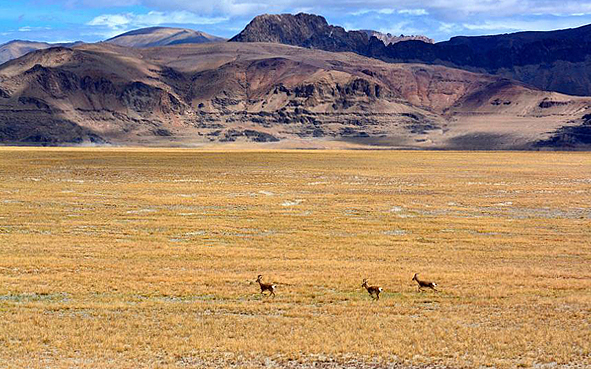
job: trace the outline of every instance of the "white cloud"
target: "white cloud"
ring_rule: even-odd
[[[86,24],[88,25],[93,26],[105,26],[109,28],[117,28],[129,25],[134,14],[107,14],[101,15],[96,17]]]
[[[228,20],[228,18],[222,17],[203,17],[187,11],[181,11],[165,12],[154,11],[144,14],[127,13],[117,14],[104,14],[96,17],[87,23],[87,25],[101,27],[104,29],[98,33],[105,36],[112,36],[116,34],[130,29],[147,27],[168,24],[172,25],[177,24],[184,24],[207,25],[220,23]]]
[[[365,9],[361,9],[356,11],[348,13],[350,15],[355,16],[359,16],[367,14],[372,12],[372,10]]]
[[[552,20],[543,19],[525,20],[509,20],[485,21],[478,23],[464,23],[460,26],[464,29],[472,31],[500,32],[527,31],[548,31],[558,29],[571,28],[581,26],[580,20],[575,18],[576,19]]]
[[[423,31],[413,27],[412,26],[411,22],[405,21],[397,23],[387,27],[388,28],[380,28],[376,31],[386,34],[399,35],[405,35],[422,34]]]
[[[499,33],[526,30],[547,30],[574,27],[591,22],[591,0],[431,0],[427,1],[403,0],[115,0],[34,0],[46,4],[61,5],[65,10],[65,15],[60,14],[60,19],[68,20],[68,11],[73,7],[81,8],[90,7],[111,9],[96,17],[76,31],[60,33],[57,37],[64,38],[86,36],[96,40],[100,36],[112,36],[135,28],[171,24],[204,25],[198,28],[217,34],[230,37],[255,16],[264,13],[296,13],[302,11],[326,16],[330,24],[343,25],[348,29],[375,29],[397,33],[421,33],[438,40],[444,40],[451,36],[462,34],[471,35]],[[151,13],[127,13],[131,6],[138,6]],[[23,32],[28,32],[27,37],[35,35],[34,30],[23,27]],[[55,8],[51,8],[51,17],[55,16]],[[125,11],[114,7],[125,7]],[[84,12],[72,17],[80,17]],[[412,23],[403,24],[404,20]]]
[[[440,22],[437,30],[441,33],[447,35],[453,34],[458,32],[462,27],[454,23]]]
[[[18,28],[19,33],[20,32],[29,32],[36,31],[51,30],[51,27],[38,27],[25,26]]]
[[[523,26],[529,26],[529,24],[525,24],[522,22],[509,22],[505,21],[493,22],[488,21],[480,23],[474,24],[469,24],[465,23],[461,25],[464,29],[473,30],[481,30],[485,31],[496,30],[518,30],[527,29]]]
[[[316,13],[344,11],[348,14],[361,15],[370,12],[382,12],[386,15],[392,9],[410,10],[404,14],[415,15],[414,11],[424,10],[428,14],[438,13],[443,18],[456,19],[471,15],[479,14],[493,16],[530,15],[534,13],[549,15],[561,15],[586,14],[591,13],[591,0],[435,0],[419,2],[415,0],[300,0],[100,0],[38,0],[46,3],[57,4],[67,7],[99,7],[104,8],[118,6],[122,7],[137,6],[142,6],[162,11],[188,11],[200,14],[232,16],[250,16],[264,12],[272,12],[295,11],[299,9],[306,9]],[[422,9],[415,9],[420,2]],[[418,15],[427,15],[420,12]]]
[[[380,9],[373,10],[369,9],[362,9],[348,14],[356,16],[372,13],[375,13],[383,15],[389,15],[396,14],[416,16],[422,16],[430,14],[426,9],[402,9],[398,10],[393,8],[384,8]]]
[[[186,10],[209,14],[226,14],[232,16],[252,15],[264,12],[274,12],[293,11],[298,8],[309,9],[316,13],[344,11],[353,15],[362,15],[371,12],[386,14],[394,14],[399,9],[410,11],[409,15],[415,15],[412,11],[419,11],[416,7],[418,3],[416,0],[326,0],[322,1],[314,0],[203,0],[199,1],[179,0],[139,0],[143,5],[163,9]],[[545,14],[570,14],[591,12],[591,1],[586,0],[435,0],[421,2],[421,9],[430,15],[434,12],[439,13],[440,16],[450,18],[460,18],[471,15],[480,14],[491,16],[529,15],[533,12],[539,12]]]
[[[47,3],[58,4],[63,6],[67,8],[86,7],[99,7],[103,8],[110,7],[123,7],[130,6],[141,5],[142,0],[103,0],[99,1],[93,0],[38,0]]]
[[[212,25],[227,21],[230,18],[224,17],[203,17],[187,11],[176,11],[168,12],[152,11],[145,14],[126,13],[116,14],[106,14],[100,15],[85,24],[95,29],[89,33],[82,34],[88,36],[99,36],[109,38],[133,29],[163,25]]]
[[[403,9],[398,11],[398,14],[405,14],[415,16],[424,16],[429,14],[429,12],[427,10],[423,9]]]
[[[381,9],[377,11],[379,14],[383,14],[388,15],[393,14],[397,11],[394,9],[387,8],[385,9]]]
[[[160,9],[185,10],[202,14],[222,14],[226,16],[249,16],[266,12],[275,12],[288,9],[290,10],[295,8],[318,9],[319,2],[307,0],[302,1],[286,0],[200,0],[196,1],[192,0],[142,0],[142,4],[146,6]]]

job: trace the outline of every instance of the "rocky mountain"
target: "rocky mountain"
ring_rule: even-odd
[[[234,42],[271,42],[336,52],[351,51],[363,55],[368,52],[371,37],[375,37],[387,45],[399,42],[412,40],[433,43],[434,41],[424,36],[395,36],[371,30],[347,31],[343,27],[329,25],[325,18],[315,15],[300,13],[296,15],[287,14],[277,15],[267,14],[255,17],[246,27],[243,31],[229,41]]]
[[[196,44],[214,42],[223,42],[228,40],[199,31],[188,29],[161,27],[151,27],[134,30],[122,34],[107,40],[104,42],[126,47],[152,47],[183,44]]]
[[[399,42],[410,41],[420,41],[431,44],[434,44],[434,40],[422,35],[404,35],[396,36],[389,33],[382,33],[377,31],[371,30],[360,30],[367,34],[369,38],[374,37],[381,41],[386,45],[394,44]]]
[[[402,42],[390,43],[384,37],[356,31],[348,32],[339,27],[329,25],[323,17],[306,14],[265,15],[257,17],[238,35],[230,40],[238,42],[275,42],[330,51],[348,51],[390,62],[412,62],[444,65],[482,73],[488,73],[518,80],[542,89],[583,96],[591,96],[591,25],[573,29],[545,32],[524,32],[493,36],[471,37],[456,37],[447,42],[432,43],[414,40]]]
[[[369,38],[367,33],[363,31],[346,31],[343,27],[329,25],[325,18],[315,15],[301,13],[296,15],[287,14],[277,15],[266,14],[255,17],[244,30],[230,40],[230,42],[271,42],[337,52],[352,51],[363,55],[368,46]]]
[[[76,45],[82,42],[68,43],[64,43],[52,44],[43,42],[39,42],[19,40],[14,40],[7,43],[0,45],[0,64],[5,63],[5,62],[22,56],[30,52],[38,50],[46,49],[52,47],[56,47],[63,46],[68,47]]]
[[[496,149],[558,147],[584,148],[589,146],[588,136],[591,99],[541,91],[508,79],[439,66],[387,63],[349,53],[335,53],[270,43],[234,43],[187,44],[152,48],[128,48],[106,43],[82,45],[72,48],[54,48],[33,52],[0,66],[0,141],[5,143],[48,144],[71,144],[198,145],[210,142],[271,142],[278,147],[323,147],[337,143],[352,145],[381,145],[390,147]]]

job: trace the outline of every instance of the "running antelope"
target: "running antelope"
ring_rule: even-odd
[[[423,288],[429,288],[435,291],[437,291],[435,287],[437,286],[437,284],[433,282],[420,280],[417,273],[415,273],[412,280],[416,281],[418,284],[418,290],[421,291],[422,291]]]
[[[363,279],[363,283],[361,286],[363,287],[367,290],[371,297],[375,299],[375,300],[379,300],[379,294],[383,291],[381,287],[377,286],[369,286],[367,282],[367,279]],[[375,293],[375,298],[374,296]]]
[[[262,275],[258,275],[256,282],[258,282],[259,285],[261,290],[261,295],[262,293],[264,295],[263,291],[268,291],[271,293],[267,296],[271,296],[275,297],[275,295],[274,291],[276,286],[272,284],[268,283],[263,283],[262,280]]]

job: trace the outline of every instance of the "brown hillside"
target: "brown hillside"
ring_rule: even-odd
[[[412,64],[390,64],[348,53],[335,53],[267,43],[223,43],[169,46],[165,48],[130,49],[102,43],[72,48],[56,48],[32,53],[3,65],[0,69],[0,137],[3,142],[33,142],[45,144],[104,142],[120,144],[175,144],[192,145],[215,141],[268,141],[295,142],[303,140],[326,141],[343,140],[364,144],[376,144],[400,147],[441,148],[532,148],[567,126],[582,126],[591,100],[540,91],[510,80],[443,67]],[[578,137],[568,139],[568,146],[581,146]],[[555,139],[551,146],[562,146]]]

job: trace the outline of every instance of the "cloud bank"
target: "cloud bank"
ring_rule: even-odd
[[[0,15],[0,42],[13,38],[34,38],[47,41],[54,39],[82,39],[86,41],[95,41],[134,29],[153,26],[171,26],[191,28],[226,37],[231,37],[241,30],[255,15],[266,13],[296,13],[301,11],[324,15],[330,23],[343,26],[348,29],[373,29],[394,34],[422,34],[440,41],[456,35],[476,35],[502,33],[529,30],[546,30],[575,27],[591,23],[591,0],[433,0],[422,2],[414,0],[100,0],[13,0],[7,3]]]

